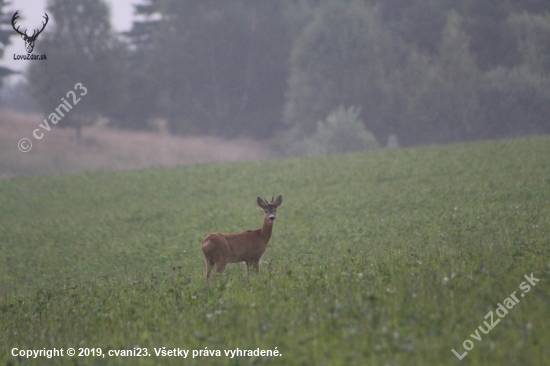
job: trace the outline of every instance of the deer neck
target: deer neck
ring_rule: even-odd
[[[266,246],[269,241],[272,233],[273,223],[273,222],[268,219],[267,215],[264,215],[264,220],[263,218],[262,226],[260,229],[260,233],[266,244]]]

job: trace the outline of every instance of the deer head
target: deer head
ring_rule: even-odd
[[[276,202],[273,201],[274,197],[275,196],[272,196],[271,203],[269,203],[264,199],[260,197],[257,197],[257,203],[259,207],[263,209],[266,217],[272,222],[275,220],[276,214],[276,209],[281,205],[282,201],[282,197],[280,194],[275,201]]]
[[[48,22],[49,18],[47,14],[44,15],[45,21],[41,24],[43,24],[42,29],[38,30],[34,29],[32,36],[27,35],[27,29],[23,33],[19,30],[19,26],[15,26],[16,19],[20,18],[17,10],[13,15],[11,23],[13,28],[17,33],[21,35],[21,36],[25,42],[26,51],[30,54],[34,48],[35,42],[38,36],[44,29]]]

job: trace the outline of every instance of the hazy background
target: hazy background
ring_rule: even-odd
[[[548,134],[550,127],[550,3],[541,0],[485,2],[469,0],[351,0],[347,1],[313,0],[206,1],[176,0],[107,1],[99,0],[1,1],[0,44],[5,45],[0,66],[21,73],[3,78],[0,94],[0,174],[6,175],[96,169],[129,168],[220,160],[264,159],[269,157],[326,154]],[[21,29],[40,29],[44,11],[51,19],[37,40],[33,54],[47,54],[47,61],[13,61],[13,54],[26,54],[23,41],[13,30],[10,23],[14,11],[19,9]],[[78,82],[88,90],[62,117],[57,112],[63,97],[69,102]],[[45,121],[54,127],[40,140],[32,138],[32,131]],[[34,142],[30,153],[21,153],[15,146],[23,136]]]

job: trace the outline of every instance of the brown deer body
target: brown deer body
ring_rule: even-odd
[[[248,277],[250,264],[259,274],[259,261],[265,252],[272,233],[273,226],[276,214],[276,209],[282,204],[282,197],[280,194],[274,202],[272,197],[271,203],[260,197],[257,198],[257,203],[264,211],[264,215],[262,226],[255,230],[249,230],[239,233],[226,234],[217,232],[208,235],[201,243],[201,247],[205,257],[206,267],[206,280],[208,280],[211,274],[212,268],[215,264],[218,273],[222,273],[228,263],[233,263],[244,262],[246,266],[247,276]]]

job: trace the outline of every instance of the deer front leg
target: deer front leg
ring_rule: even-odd
[[[246,269],[247,280],[249,277],[249,265],[250,265],[249,261],[245,261]]]
[[[256,260],[252,262],[252,265],[254,269],[256,274],[259,274],[259,260]]]

